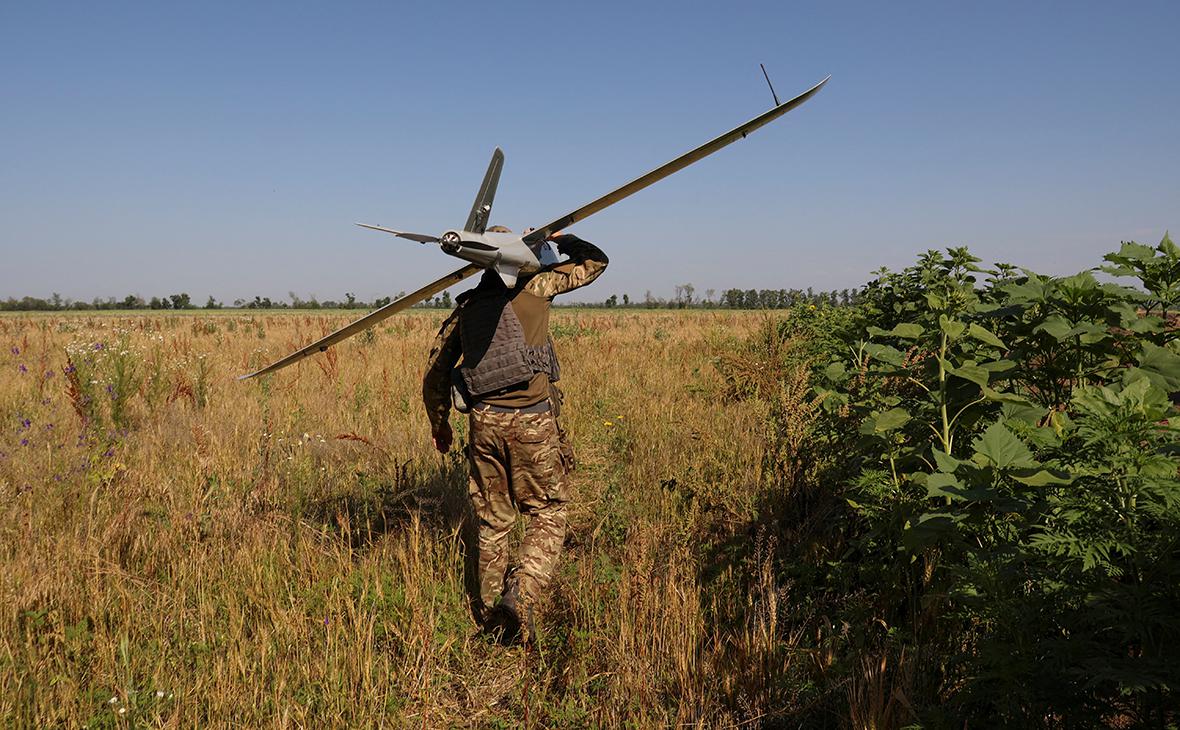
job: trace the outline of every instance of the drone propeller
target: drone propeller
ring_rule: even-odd
[[[325,337],[304,347],[260,370],[237,378],[243,380],[273,372],[299,361],[308,356],[325,350],[329,347],[379,323],[390,316],[434,295],[483,270],[479,265],[471,264],[447,275],[374,311]]]

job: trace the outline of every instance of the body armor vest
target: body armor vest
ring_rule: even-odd
[[[559,380],[560,371],[552,339],[547,337],[545,344],[531,347],[525,340],[523,327],[511,304],[508,290],[482,291],[476,289],[465,295],[460,303],[459,325],[463,359],[459,369],[464,385],[474,401],[493,393],[528,382],[538,373],[546,373],[551,381]]]

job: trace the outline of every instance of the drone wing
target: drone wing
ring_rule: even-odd
[[[523,240],[529,244],[536,244],[550,235],[590,216],[711,154],[739,139],[745,138],[749,133],[780,117],[805,102],[818,92],[830,78],[830,75],[810,89],[739,126],[659,167],[588,204],[529,233]]]
[[[443,290],[483,270],[480,266],[471,264],[441,278],[372,312],[329,335],[283,358],[260,370],[237,378],[242,380],[273,372],[299,361],[308,356],[325,350],[329,347],[382,321],[390,316],[434,295]]]

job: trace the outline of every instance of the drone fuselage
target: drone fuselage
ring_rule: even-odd
[[[530,246],[524,242],[522,237],[511,233],[499,232],[481,232],[450,230],[439,236],[439,245],[445,253],[486,268],[494,268],[508,287],[514,286],[518,275],[533,273],[541,269],[539,257]]]

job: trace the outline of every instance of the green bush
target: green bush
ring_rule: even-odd
[[[1105,273],[1136,279],[1137,287],[1100,281],[1092,270],[1058,279],[1004,265],[984,271],[965,248],[927,253],[901,273],[884,271],[862,291],[859,307],[833,330],[815,357],[813,384],[824,411],[812,426],[810,450],[830,454],[813,477],[841,501],[837,516],[825,514],[825,550],[801,545],[781,563],[803,616],[823,615],[833,627],[815,649],[833,654],[832,671],[852,677],[866,655],[893,656],[896,690],[916,722],[960,725],[971,718],[990,724],[1045,726],[1176,722],[1180,668],[1180,442],[1172,397],[1180,388],[1180,350],[1167,313],[1180,297],[1180,252],[1167,236],[1155,249],[1130,242],[1106,258]]]

